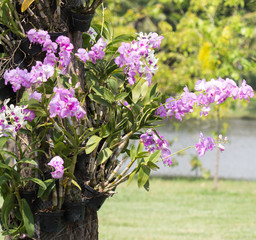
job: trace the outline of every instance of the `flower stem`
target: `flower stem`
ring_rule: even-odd
[[[191,148],[194,148],[196,146],[190,146],[188,147],[187,147],[178,151],[167,156],[162,159],[161,162],[164,158],[165,159],[177,154],[187,150]],[[159,159],[158,162],[160,161]]]

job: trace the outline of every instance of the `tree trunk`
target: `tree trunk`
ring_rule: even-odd
[[[35,228],[36,228],[38,227],[37,232],[35,238],[38,240],[98,240],[98,221],[97,212],[93,211],[88,208],[86,208],[85,213],[85,218],[83,222],[78,222],[65,224],[64,228],[59,232],[57,233],[49,233],[41,231],[39,225],[40,227],[39,221],[36,222]]]
[[[78,222],[66,224],[64,228],[62,230],[57,233],[50,233],[44,232],[40,230],[40,226],[39,219],[36,219],[35,226],[35,235],[34,239],[39,240],[98,240],[98,221],[97,212],[93,211],[88,208],[86,208],[85,214],[85,218],[83,222]],[[5,236],[4,240],[10,240],[13,239],[9,236]],[[29,238],[24,238],[27,239]]]
[[[220,153],[219,155],[220,151],[217,147],[216,151],[215,166],[214,183],[214,190],[217,190],[218,189],[218,185],[219,171],[219,167]],[[221,125],[220,118],[220,111],[218,106],[217,111],[217,120],[215,121],[217,121],[216,125],[217,123],[217,127],[216,131],[218,137],[220,133],[220,123]]]
[[[90,208],[86,207],[85,214],[85,218],[83,222],[70,223],[66,224],[64,229],[60,233],[53,235],[55,234],[42,233],[44,232],[40,231],[40,236],[37,240],[48,240],[52,239],[57,240],[98,240],[98,219],[97,212],[90,209]],[[75,59],[72,59],[71,64],[70,72],[72,75],[72,72],[78,75],[80,81],[81,87],[84,91],[84,86],[85,84],[84,79],[84,75],[83,64],[79,64]],[[74,46],[74,53],[77,49],[82,48],[83,41],[82,36],[82,32],[78,31],[69,32],[68,36],[70,40]],[[83,171],[82,178],[80,169],[76,169],[75,175],[79,178],[79,184],[86,182],[89,178],[88,173],[89,175],[88,168],[87,171]],[[88,158],[84,157],[77,161],[82,162],[88,167]],[[82,186],[84,185],[79,185]]]
[[[218,188],[218,178],[219,172],[218,174],[219,168],[219,161],[220,155],[219,157],[220,150],[218,149],[216,149],[216,153],[215,166],[214,182],[214,190],[217,190]]]
[[[86,207],[85,212],[85,217],[84,221],[78,221],[74,223],[66,222],[63,224],[63,228],[57,233],[49,233],[45,232],[40,229],[39,216],[35,210],[35,226],[34,239],[41,240],[98,240],[98,221],[97,212],[90,209],[91,208]],[[62,23],[63,24],[59,24],[58,29],[59,31],[63,31],[68,29],[68,36],[70,40],[74,46],[74,52],[76,52],[78,48],[81,48],[83,43],[82,32],[78,31],[72,31],[72,29],[69,29],[67,22],[69,18],[66,19],[61,19]],[[79,184],[84,191],[83,184],[88,182],[89,176],[88,165],[90,156],[88,156],[77,162],[84,166],[83,169],[79,167],[80,169],[76,171],[75,175]],[[84,70],[83,64],[79,63],[73,58],[70,66],[69,71],[71,74],[74,73],[78,76],[81,84],[81,88],[84,90],[85,83]],[[43,157],[39,162],[40,169],[44,172],[45,168],[49,160]],[[72,7],[76,7],[81,6],[81,0],[72,2],[67,1]],[[47,204],[51,204],[51,200],[46,202],[42,202],[45,208],[38,208],[39,209],[45,209],[48,207]],[[32,27],[30,26],[24,26],[25,31],[29,30]],[[48,147],[46,142],[42,142],[45,144],[46,152]],[[6,235],[5,240],[11,239],[12,238]],[[53,8],[51,13],[55,13],[55,8]],[[37,60],[36,57],[31,60],[31,62]],[[43,28],[46,30],[48,29],[43,27],[38,27],[38,29]],[[49,1],[53,3],[55,7],[55,1]],[[94,11],[90,12],[91,16]],[[29,239],[27,238],[21,238],[24,239]],[[43,22],[37,24],[41,24]],[[38,12],[35,13],[38,14]]]

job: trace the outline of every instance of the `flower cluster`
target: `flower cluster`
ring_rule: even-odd
[[[141,141],[144,145],[146,150],[150,153],[152,153],[156,151],[157,150],[161,150],[161,156],[163,160],[164,164],[171,165],[172,163],[171,154],[171,150],[170,152],[169,147],[170,147],[168,141],[163,138],[163,136],[160,136],[158,132],[157,131],[157,135],[153,130],[149,129],[146,133],[141,135],[140,137]]]
[[[35,116],[34,112],[29,110],[30,109],[26,109],[26,106],[14,106],[12,103],[9,107],[8,105],[9,99],[8,99],[6,100],[5,100],[2,108],[0,111],[0,137],[4,136],[8,133],[11,133],[14,137],[19,130],[19,129],[25,126],[26,125],[26,121],[32,121],[35,117]]]
[[[65,74],[67,68],[70,63],[71,59],[71,53],[73,49],[74,48],[72,43],[70,43],[70,39],[67,37],[63,36],[59,36],[56,40],[56,43],[58,43],[60,47],[59,56],[59,63],[62,70],[62,74]]]
[[[64,165],[63,167],[64,162],[62,158],[58,156],[55,156],[55,157],[51,159],[51,161],[47,164],[50,166],[54,167],[55,171],[51,172],[52,177],[56,179],[59,179],[63,177],[64,169]]]
[[[27,36],[30,42],[32,43],[39,44],[43,44],[48,40],[50,40],[50,36],[47,31],[42,30],[36,31],[35,29],[31,29],[27,32]]]
[[[54,65],[49,64],[45,64],[40,61],[37,61],[35,66],[33,66],[30,72],[30,78],[26,81],[29,83],[28,86],[25,87],[29,88],[32,84],[38,83],[39,84],[45,82],[51,77],[53,76],[54,72]]]
[[[37,101],[41,102],[42,94],[37,92],[36,90],[35,92],[34,92],[30,95],[28,100],[32,99],[36,99]]]
[[[140,77],[145,78],[148,82],[149,86],[151,84],[151,80],[155,73],[158,68],[157,64],[158,60],[154,54],[154,48],[159,48],[162,40],[164,36],[159,36],[155,33],[151,33],[147,34],[140,33],[138,37],[137,36],[137,41],[135,40],[130,43],[122,43],[118,50],[121,55],[115,58],[115,63],[120,67],[124,67],[125,74],[127,74],[128,81],[132,86],[135,82],[135,77],[138,73]]]
[[[212,138],[210,137],[204,138],[204,137],[201,131],[199,137],[199,141],[195,146],[195,147],[200,157],[201,157],[207,152],[205,151],[211,150],[211,151],[216,147],[220,149],[220,151],[224,151],[225,149],[225,148],[221,143],[226,143],[227,141],[227,137],[225,137],[224,142],[223,142],[222,137],[222,135],[220,135],[217,142]]]
[[[47,31],[31,29],[27,33],[28,38],[31,43],[38,44],[42,44],[42,51],[46,51],[46,56],[43,62],[37,61],[35,67],[34,65],[29,73],[26,69],[22,70],[17,67],[16,69],[8,70],[4,73],[5,84],[7,85],[9,81],[12,86],[14,93],[22,87],[30,88],[32,84],[40,84],[47,81],[54,73],[54,69],[56,62],[59,62],[59,66],[62,74],[65,74],[68,65],[69,65],[71,58],[71,53],[73,49],[73,46],[68,37],[63,36],[59,36],[56,40],[56,42],[52,42],[49,35]],[[57,50],[59,44],[59,50],[58,57],[54,56]]]
[[[56,53],[57,51],[57,47],[58,47],[56,43],[51,41],[50,35],[49,35],[47,31],[41,30],[37,31],[34,29],[32,29],[27,32],[27,36],[30,42],[35,44],[39,44],[42,45],[42,51],[46,51],[47,53],[47,55],[52,53]]]
[[[196,102],[197,104],[197,96],[195,93],[189,92],[188,88],[186,87],[184,88],[184,92],[181,98],[176,100],[172,97],[171,97],[166,100],[165,106],[162,105],[157,109],[156,114],[161,116],[160,117],[168,117],[172,118],[173,116],[181,121],[185,114],[185,113],[189,113],[193,112],[193,107]]]
[[[21,88],[21,86],[27,87],[28,85],[30,88],[31,84],[29,74],[27,70],[25,69],[26,70],[19,69],[19,67],[15,68],[17,69],[6,70],[3,76],[3,77],[5,80],[5,85],[9,84],[7,83],[9,82],[12,86],[14,92],[15,92]]]
[[[102,37],[97,41],[97,43],[93,45],[90,51],[88,52],[83,48],[79,48],[76,54],[75,55],[81,60],[85,63],[89,60],[90,60],[95,64],[97,59],[103,59],[104,55],[105,57],[105,53],[103,50],[106,48],[107,44]]]
[[[42,62],[38,61],[37,61],[35,67],[34,65],[29,73],[26,69],[22,70],[17,67],[16,69],[6,70],[4,74],[5,84],[6,86],[9,82],[12,86],[14,92],[15,92],[21,88],[21,86],[25,87],[26,88],[30,88],[32,84],[46,82],[48,78],[50,78],[54,73],[54,66],[52,66],[48,64],[43,64]]]
[[[192,113],[195,105],[202,107],[200,115],[207,115],[210,110],[210,104],[214,103],[219,104],[223,103],[227,98],[232,97],[235,99],[246,99],[247,101],[254,96],[254,93],[252,87],[246,84],[245,79],[239,88],[234,81],[230,79],[224,79],[220,78],[216,80],[212,79],[211,81],[200,80],[196,82],[195,89],[199,93],[197,94],[193,93],[189,91],[187,87],[184,88],[184,92],[181,97],[182,98],[177,99],[171,98],[173,97],[167,99],[165,105],[161,105],[155,113],[161,117],[168,117],[172,118],[173,116],[181,121],[183,116],[187,113]]]
[[[195,146],[196,149],[200,157],[202,157],[205,153],[205,152],[209,150],[213,150],[214,149],[216,145],[215,146],[215,141],[214,139],[210,137],[204,138],[203,134],[200,131],[200,137],[199,141]]]
[[[74,97],[75,93],[74,89],[71,88],[70,90],[66,89],[58,88],[55,87],[54,90],[55,94],[51,100],[49,104],[50,110],[49,108],[50,113],[50,117],[54,117],[57,115],[62,118],[71,117],[72,117],[76,116],[77,120],[83,118],[86,114],[86,113],[80,105],[79,101]]]

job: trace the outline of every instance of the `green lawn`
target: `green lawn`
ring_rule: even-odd
[[[236,181],[220,181],[219,188],[217,192],[212,189],[213,184],[211,180],[169,179],[152,178],[149,192],[137,188],[136,182],[132,182],[128,187],[125,183],[116,189],[118,193],[107,200],[99,212],[99,224],[100,240],[256,240],[256,182]]]
[[[138,189],[135,182],[127,187],[125,183],[117,189],[118,194],[107,200],[99,212],[99,224],[100,240],[207,240],[256,240],[256,182],[236,181],[220,181],[219,188],[217,192],[212,189],[213,185],[212,181],[181,179],[152,179],[149,193],[142,189]]]

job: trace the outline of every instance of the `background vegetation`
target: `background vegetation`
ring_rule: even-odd
[[[106,1],[105,19],[113,25],[116,34],[140,32],[140,31],[149,32],[155,31],[165,36],[161,50],[160,63],[161,67],[158,72],[156,78],[162,91],[173,94],[182,90],[185,84],[192,88],[196,80],[204,78],[208,79],[222,77],[228,77],[238,81],[245,77],[254,88],[256,82],[254,79],[255,56],[254,45],[256,33],[254,29],[256,19],[255,16],[256,2],[253,0],[207,0],[203,1],[197,0],[141,0],[137,1],[115,0]]]

